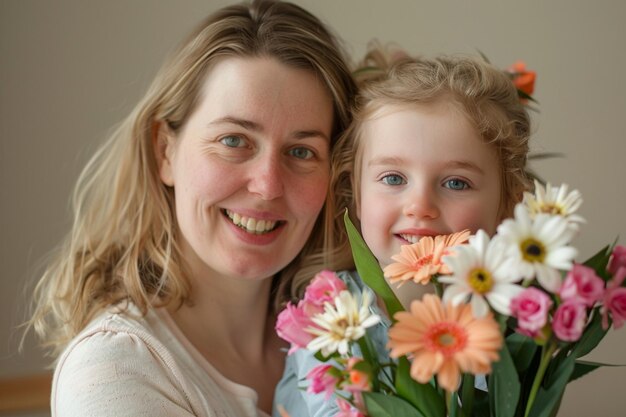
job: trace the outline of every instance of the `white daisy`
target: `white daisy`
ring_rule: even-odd
[[[568,191],[567,183],[557,187],[547,183],[545,189],[539,181],[535,181],[535,194],[524,192],[524,203],[528,209],[531,217],[534,218],[537,214],[542,213],[562,216],[567,219],[571,226],[577,230],[580,224],[585,223],[585,219],[575,213],[583,202],[581,193],[577,190]]]
[[[357,340],[365,334],[365,329],[376,324],[381,320],[380,316],[371,313],[369,308],[372,300],[368,292],[363,293],[360,304],[357,299],[348,291],[344,290],[340,292],[338,296],[334,298],[334,305],[329,302],[324,303],[324,312],[314,315],[311,320],[320,328],[310,327],[305,330],[317,337],[307,344],[307,349],[314,351],[320,350],[324,356],[328,356],[337,351],[344,356],[348,353],[349,343]]]
[[[576,232],[564,217],[542,213],[537,214],[532,219],[523,204],[518,204],[515,208],[515,218],[505,220],[496,230],[506,244],[506,255],[510,257],[507,261],[512,263],[512,270],[528,280],[534,278],[548,291],[555,292],[560,288],[562,280],[560,270],[570,270],[577,253],[576,249],[568,245]]]
[[[465,302],[471,297],[472,310],[475,317],[485,317],[489,311],[489,304],[496,311],[505,315],[510,315],[510,300],[523,291],[522,287],[513,283],[522,279],[508,272],[503,243],[496,237],[491,240],[485,231],[479,230],[476,235],[471,237],[468,245],[456,246],[454,255],[444,257],[443,261],[453,273],[449,276],[442,276],[438,278],[439,282],[450,284],[445,290],[443,296],[443,303],[452,302],[453,306]]]

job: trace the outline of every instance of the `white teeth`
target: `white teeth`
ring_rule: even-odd
[[[227,216],[231,219],[233,223],[243,229],[244,229],[250,233],[258,234],[262,234],[272,230],[275,228],[277,222],[275,221],[265,220],[242,216],[243,215],[226,210]]]
[[[419,236],[415,235],[404,234],[400,234],[401,237],[412,244],[417,243],[419,240]]]

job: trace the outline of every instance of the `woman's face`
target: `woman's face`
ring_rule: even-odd
[[[324,86],[312,72],[287,66],[272,58],[248,58],[232,57],[218,62],[206,78],[197,108],[177,135],[166,133],[160,163],[160,177],[164,183],[174,188],[176,215],[180,232],[178,243],[195,279],[205,275],[257,279],[270,277],[291,262],[300,251],[307,240],[325,200],[329,179],[329,158],[333,111],[332,99]]]

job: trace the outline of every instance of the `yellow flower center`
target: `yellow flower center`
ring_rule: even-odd
[[[427,348],[432,351],[436,351],[441,353],[446,357],[450,357],[456,353],[463,350],[467,344],[467,333],[465,329],[456,323],[440,322],[435,324],[427,330],[424,336],[424,341]]]
[[[553,203],[544,203],[540,205],[539,205],[537,209],[538,212],[543,213],[555,215],[564,215],[565,213],[562,207],[559,206]]]
[[[543,263],[546,255],[545,247],[543,243],[533,238],[528,238],[522,242],[520,246],[524,260],[531,262]]]
[[[490,272],[482,268],[474,268],[469,274],[469,279],[468,277],[469,284],[473,289],[476,293],[483,294],[488,293],[492,288],[494,284],[494,281]]]

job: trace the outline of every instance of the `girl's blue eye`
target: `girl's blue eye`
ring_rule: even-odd
[[[469,187],[468,183],[462,180],[458,179],[449,179],[451,180],[447,180],[444,184],[444,187],[448,188],[452,190],[464,190],[469,188]]]
[[[230,147],[235,148],[240,147],[243,145],[243,141],[241,137],[237,136],[226,136],[222,138],[221,137],[220,142],[228,147]]]
[[[395,174],[389,174],[384,176],[381,180],[384,184],[393,186],[405,184],[404,178],[399,175]]]
[[[289,153],[296,158],[305,160],[310,159],[314,156],[313,152],[309,149],[302,147],[297,147],[290,150]]]

